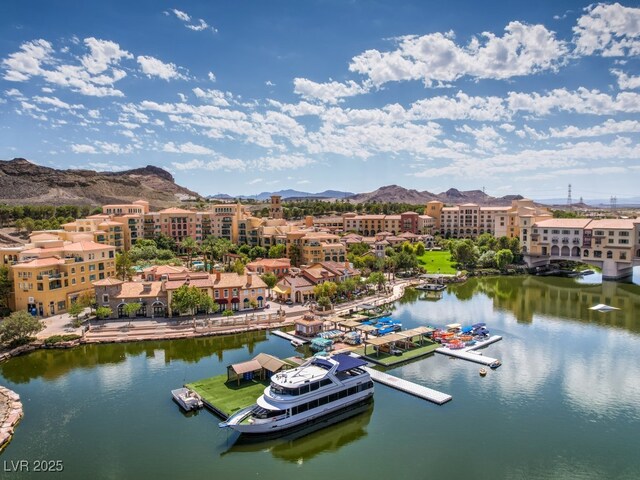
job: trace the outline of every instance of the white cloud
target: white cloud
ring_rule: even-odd
[[[623,90],[634,89],[640,88],[640,76],[630,76],[623,72],[615,69],[611,71],[617,78],[619,88]]]
[[[255,167],[262,170],[284,170],[295,169],[307,166],[315,162],[311,159],[300,155],[281,155],[283,156],[271,157],[265,157],[260,159],[255,162]]]
[[[597,52],[606,57],[615,56],[635,56],[640,54],[640,8],[624,7],[618,3],[612,4],[600,4],[592,5],[586,8],[586,13],[578,19],[577,24],[573,29],[577,53],[584,55],[591,55]]]
[[[550,136],[558,138],[587,137],[626,133],[640,133],[640,122],[631,120],[619,121],[609,119],[602,124],[587,128],[582,128],[574,126],[568,126],[561,129],[554,128],[550,128]]]
[[[67,103],[62,101],[56,97],[48,97],[36,96],[32,98],[36,103],[51,105],[52,107],[64,109],[68,110],[75,109],[85,109],[84,105],[79,104],[71,105]]]
[[[90,109],[92,110],[88,110],[87,114],[92,118],[97,119],[101,117],[100,111],[97,109]]]
[[[477,78],[505,79],[517,76],[528,75],[547,70],[556,70],[563,60],[568,50],[565,42],[555,38],[555,33],[548,30],[542,25],[529,25],[518,22],[510,22],[505,28],[505,34],[500,38],[489,32],[483,32],[479,39],[474,37],[465,47],[455,44],[453,32],[444,33],[434,33],[422,36],[411,35],[398,38],[398,49],[388,52],[381,52],[377,50],[369,50],[353,58],[349,66],[350,70],[367,76],[376,87],[391,81],[420,80],[428,87],[449,83],[465,76]]]
[[[177,145],[172,142],[167,142],[163,147],[163,152],[176,153],[183,153],[199,155],[207,155],[214,154],[214,151],[206,147],[202,146],[189,142]]]
[[[84,40],[85,45],[90,48],[90,53],[82,57],[81,62],[88,72],[94,75],[102,73],[108,69],[112,65],[116,65],[120,63],[121,59],[132,59],[133,55],[125,50],[122,50],[116,42],[101,40],[91,37]]]
[[[368,88],[358,84],[354,81],[350,81],[343,83],[333,81],[325,83],[319,83],[303,78],[294,78],[294,92],[309,100],[318,100],[329,103],[334,104],[340,101],[344,97],[348,97],[368,92]]]
[[[147,56],[138,56],[137,59],[142,71],[150,78],[154,76],[158,77],[164,80],[181,79],[186,79],[186,77],[179,72],[175,64],[171,63],[165,63],[155,57]]]
[[[266,86],[276,86],[276,84],[270,80],[267,80],[265,83]]]
[[[208,74],[208,79],[213,82],[216,82],[217,79],[215,74],[213,72],[209,71]]]
[[[181,21],[183,22],[185,27],[191,30],[195,31],[199,31],[210,30],[214,33],[216,33],[217,29],[209,25],[205,20],[200,18],[194,21],[190,15],[183,11],[176,9],[169,10]],[[170,15],[169,12],[165,11],[165,15]]]
[[[438,119],[459,120],[463,119],[483,121],[498,121],[507,119],[511,116],[504,103],[504,99],[494,96],[482,97],[478,96],[472,97],[460,91],[454,97],[438,96],[416,101],[411,106],[408,114],[415,119]]]
[[[214,105],[226,107],[230,105],[227,99],[231,99],[233,95],[229,92],[224,92],[219,90],[211,89],[204,90],[198,87],[197,87],[192,90],[196,97],[204,100]]]
[[[44,93],[53,93],[54,91],[54,89],[47,87],[42,87],[41,90]]]
[[[194,159],[188,162],[172,162],[173,167],[178,170],[207,170],[211,171],[222,170],[230,171],[234,170],[238,170],[242,171],[246,169],[246,164],[244,161],[237,159],[232,159],[224,157],[220,157],[215,159],[207,161],[196,159]]]
[[[88,96],[125,96],[122,92],[112,86],[126,76],[126,72],[115,67],[123,59],[133,58],[130,53],[120,48],[118,44],[109,41],[99,40],[92,37],[85,39],[85,45],[91,50],[82,57],[79,65],[64,64],[60,59],[54,58],[54,51],[52,46],[48,41],[40,39],[26,42],[21,45],[20,50],[9,55],[2,63],[6,71],[4,80],[21,82],[26,81],[34,76],[41,76],[46,82],[64,87]]]
[[[257,178],[245,183],[247,183],[247,185],[254,185],[265,181],[261,178]]]
[[[93,146],[85,144],[72,144],[71,147],[73,153],[88,154],[98,154],[97,150]]]
[[[22,98],[23,96],[21,92],[17,89],[16,88],[12,88],[4,91],[7,96]]]

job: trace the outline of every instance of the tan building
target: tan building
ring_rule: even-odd
[[[415,234],[430,234],[436,224],[435,219],[429,215],[419,215],[418,213],[409,211],[398,215],[358,215],[354,213],[348,213],[343,216],[343,232],[352,232],[366,236],[373,236],[378,233],[383,232],[389,232],[393,235],[398,235],[405,232],[409,232]]]
[[[340,238],[336,235],[331,233],[312,230],[298,230],[286,234],[287,255],[291,260],[294,265],[298,259],[297,265],[308,265],[314,263],[327,261],[344,262],[346,258],[346,247],[340,242]]]
[[[604,278],[616,279],[631,275],[633,266],[640,264],[640,219],[608,219],[602,220],[580,219],[549,219],[533,222],[529,229],[524,226],[521,231],[521,242],[525,261],[531,266],[547,265],[550,260],[574,260],[594,265],[602,269]]]
[[[19,261],[10,267],[14,287],[12,306],[13,310],[26,310],[41,316],[48,316],[66,311],[71,303],[83,292],[92,290],[92,282],[115,275],[115,247],[93,242],[81,242],[71,243],[60,241],[50,241],[20,252]]]
[[[251,272],[261,275],[268,273],[272,273],[280,278],[289,273],[291,266],[291,260],[288,258],[279,258],[277,259],[257,259],[247,264],[246,269]]]

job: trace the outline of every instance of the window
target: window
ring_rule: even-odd
[[[102,298],[102,302],[104,303],[108,303],[109,301],[109,295],[107,294],[103,294]]]

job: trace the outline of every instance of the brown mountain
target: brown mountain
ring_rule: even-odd
[[[348,197],[349,200],[357,203],[372,202],[381,202],[404,203],[419,205],[423,205],[430,201],[435,200],[441,201],[446,204],[475,203],[481,205],[510,205],[512,200],[524,198],[519,195],[510,195],[498,198],[487,195],[481,190],[460,191],[454,188],[448,190],[439,194],[435,194],[428,191],[419,191],[411,189],[406,189],[397,185],[391,185],[382,187],[372,192],[358,194]]]
[[[0,203],[15,204],[82,205],[94,206],[111,203],[124,203],[142,199],[149,201],[152,208],[162,208],[175,205],[184,199],[198,197],[198,194],[176,184],[172,175],[163,169],[153,166],[118,172],[98,172],[90,170],[59,170],[34,164],[23,158],[18,158],[8,161],[0,161]]]

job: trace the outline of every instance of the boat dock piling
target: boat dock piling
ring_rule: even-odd
[[[291,335],[280,330],[272,330],[270,333],[290,341],[301,342],[299,343],[304,344],[309,343],[309,340],[304,339],[296,336]]]
[[[441,405],[453,399],[452,396],[411,382],[368,367],[363,367],[370,375],[372,380],[383,384],[390,387],[429,401]]]
[[[475,350],[496,342],[503,338],[500,336],[493,336],[481,342],[477,342],[475,345],[461,349],[452,349],[445,347],[441,347],[435,350],[438,353],[443,354],[481,364],[488,366],[497,365],[501,364],[497,359],[485,356],[475,351]]]

